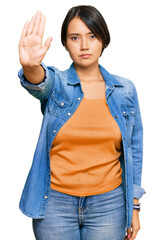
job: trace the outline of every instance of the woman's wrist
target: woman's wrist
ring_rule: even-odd
[[[133,206],[133,210],[135,210],[139,212],[140,210],[140,206],[139,199],[135,199],[134,197]]]
[[[140,203],[138,204],[133,204],[133,210],[135,210],[139,212],[140,212]]]
[[[134,204],[139,204],[139,199],[134,198],[133,203]]]

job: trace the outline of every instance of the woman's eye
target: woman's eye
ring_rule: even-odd
[[[90,36],[91,39],[95,38],[95,35],[94,34]]]
[[[70,38],[73,40],[77,40],[79,38],[75,37]]]

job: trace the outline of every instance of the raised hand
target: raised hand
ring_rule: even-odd
[[[45,22],[46,18],[39,10],[32,18],[30,22],[26,22],[24,26],[19,44],[19,54],[20,62],[23,67],[32,68],[38,67],[42,61],[46,53],[50,46],[51,40],[52,42],[52,37],[49,37],[45,42],[43,46],[42,42],[45,26]]]

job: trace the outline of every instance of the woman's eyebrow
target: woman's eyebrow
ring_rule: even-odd
[[[77,33],[71,33],[69,34],[68,35],[68,36],[75,35],[81,35]]]
[[[73,36],[77,35],[75,36],[82,35],[79,33],[71,33],[67,35],[70,36],[75,35]],[[89,32],[87,33],[86,34],[86,35],[93,34],[93,32]]]

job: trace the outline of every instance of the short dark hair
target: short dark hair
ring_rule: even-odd
[[[71,20],[75,17],[79,17],[103,44],[103,46],[102,53],[104,49],[105,48],[109,45],[110,41],[110,34],[106,23],[103,17],[99,11],[94,7],[89,5],[77,5],[79,6],[72,7],[68,12],[63,22],[61,32],[61,41],[63,45],[64,46],[65,46],[67,37],[67,32],[68,26]]]

